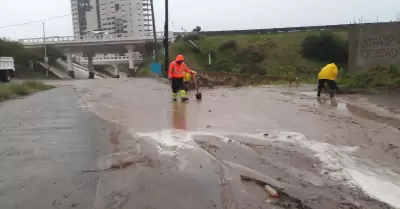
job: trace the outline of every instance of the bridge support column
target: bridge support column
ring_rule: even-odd
[[[69,51],[67,51],[66,54],[67,60],[68,72],[68,76],[72,77],[70,78],[75,78],[74,73],[73,63],[72,58],[72,53]]]
[[[129,76],[133,77],[135,76],[134,63],[133,53],[134,47],[130,45],[131,46],[127,46],[128,52],[129,63],[129,67],[128,72]]]
[[[88,79],[94,79],[94,72],[93,59],[93,55],[92,53],[88,53],[88,66],[89,74]]]
[[[118,65],[119,64],[115,64],[111,65],[113,66],[115,71],[114,74],[115,74],[115,78],[120,78],[119,70]]]

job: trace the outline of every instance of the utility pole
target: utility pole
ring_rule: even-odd
[[[44,59],[46,66],[46,74],[47,78],[49,74],[48,71],[48,59],[47,54],[46,39],[45,28],[45,24],[43,21],[43,36],[44,52]]]
[[[152,20],[153,34],[154,38],[153,43],[153,58],[155,62],[156,59],[156,48],[157,40],[156,27],[155,22],[154,7],[153,0],[150,0],[151,6]]]
[[[168,27],[169,19],[169,15],[168,0],[165,0],[165,19],[164,36],[164,57],[165,55],[164,64],[164,68],[165,72],[168,72],[169,64],[169,55],[168,36],[168,32],[169,28]]]

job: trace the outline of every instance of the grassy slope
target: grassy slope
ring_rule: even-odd
[[[310,31],[306,32],[277,33],[263,34],[233,35],[202,37],[200,40],[194,41],[201,49],[202,53],[198,55],[191,50],[191,45],[187,42],[179,41],[171,45],[171,58],[174,58],[176,55],[181,53],[185,55],[185,58],[188,65],[196,69],[205,69],[208,61],[206,54],[209,51],[213,50],[217,52],[216,59],[212,61],[216,63],[222,60],[230,62],[235,62],[232,53],[219,49],[222,43],[232,40],[237,41],[239,48],[247,48],[252,47],[264,54],[264,60],[258,65],[266,70],[268,74],[280,75],[284,75],[289,71],[304,71],[313,72],[321,67],[324,63],[317,63],[303,58],[299,53],[301,44],[306,36],[320,33],[320,31]],[[335,34],[347,40],[347,31],[334,31]],[[235,65],[241,63],[229,63]]]
[[[53,88],[53,86],[45,84],[41,82],[31,81],[25,81],[27,82],[19,83],[4,83],[0,84],[0,101],[1,101],[14,98],[18,96],[25,96],[37,91],[47,90]]]

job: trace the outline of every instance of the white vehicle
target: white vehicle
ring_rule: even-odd
[[[14,61],[13,57],[0,57],[0,81],[3,82],[9,82],[14,75],[15,69],[14,65]]]

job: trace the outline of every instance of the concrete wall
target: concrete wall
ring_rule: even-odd
[[[362,72],[374,68],[378,65],[385,67],[390,67],[390,65],[394,65],[400,68],[400,22],[395,22],[391,23],[381,23],[362,25],[349,29],[349,69],[354,72]]]

